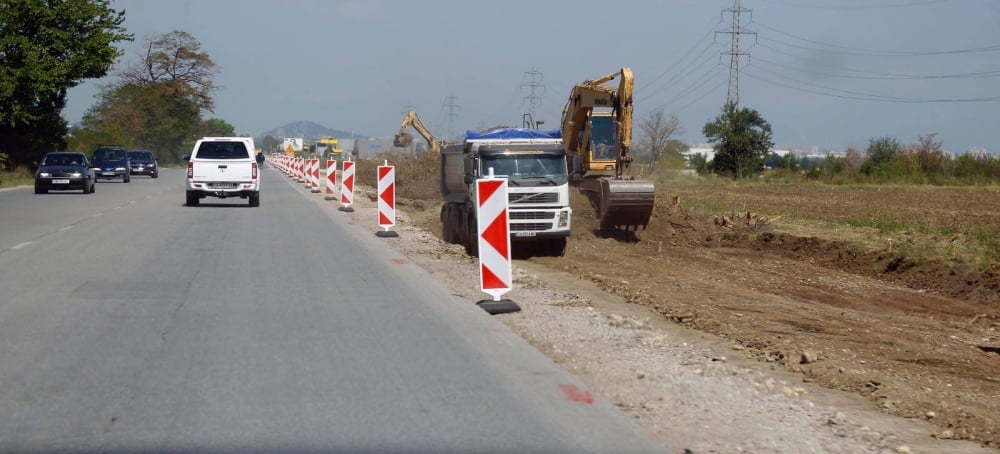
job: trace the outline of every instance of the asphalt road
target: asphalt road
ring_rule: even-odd
[[[382,241],[318,198],[291,184],[272,169],[264,169],[261,208],[249,208],[243,199],[203,199],[201,207],[184,207],[183,170],[164,168],[159,179],[135,176],[130,183],[100,182],[96,194],[62,193],[35,195],[29,187],[0,192],[0,452],[49,451],[104,451],[577,452],[651,452],[665,449],[605,400],[591,397],[581,384],[471,302],[455,296],[423,270],[381,245]]]

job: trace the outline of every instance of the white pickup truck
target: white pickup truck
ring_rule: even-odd
[[[210,197],[226,198],[237,197],[249,199],[249,207],[259,207],[259,194],[260,186],[259,169],[254,154],[255,146],[252,138],[244,137],[204,137],[195,143],[187,165],[186,192],[186,206],[197,206],[201,198]]]

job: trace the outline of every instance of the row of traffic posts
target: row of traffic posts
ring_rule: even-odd
[[[478,226],[478,248],[481,291],[491,296],[491,300],[482,300],[475,303],[491,315],[521,311],[515,302],[501,297],[512,289],[511,245],[509,232],[508,193],[507,179],[495,177],[491,168],[487,177],[477,180]],[[349,158],[341,161],[339,189],[337,184],[338,160],[326,159],[325,186],[321,182],[320,159],[282,155],[270,155],[269,160],[272,166],[285,174],[294,181],[302,184],[313,193],[325,192],[324,200],[335,201],[339,191],[340,211],[354,212],[353,204],[355,183],[355,162]],[[399,233],[391,229],[395,226],[395,167],[385,162],[377,168],[377,224],[382,229],[375,232],[376,236],[384,238],[398,237]]]

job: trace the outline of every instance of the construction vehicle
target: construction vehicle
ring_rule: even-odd
[[[314,152],[322,156],[328,153],[332,155],[340,155],[344,150],[340,147],[339,140],[335,137],[322,137],[314,143]]]
[[[428,145],[428,151],[435,155],[440,153],[441,146],[437,140],[429,130],[418,117],[415,111],[411,110],[405,116],[400,128],[399,132],[395,135],[393,143],[395,147],[407,147],[413,142],[413,136],[405,130],[411,126],[425,139]]]
[[[509,229],[513,250],[519,254],[564,256],[570,231],[572,210],[569,205],[569,176],[565,150],[559,130],[547,132],[522,128],[501,128],[480,132],[468,131],[463,142],[444,144],[441,153],[441,190],[444,201],[441,212],[442,236],[447,243],[462,244],[469,255],[477,256],[478,248],[476,180],[490,174],[508,179]]]
[[[571,180],[577,182],[581,191],[587,195],[596,211],[601,230],[628,229],[635,230],[639,226],[646,227],[651,216],[655,197],[655,189],[652,183],[624,176],[623,172],[634,159],[630,153],[632,129],[632,106],[633,76],[630,68],[624,66],[620,71],[592,80],[586,81],[573,87],[562,116],[562,131],[564,146],[569,157],[572,171]],[[619,77],[618,89],[603,85]]]

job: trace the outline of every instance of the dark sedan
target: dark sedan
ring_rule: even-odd
[[[144,150],[133,150],[127,152],[127,156],[129,159],[131,168],[130,173],[133,175],[147,175],[153,178],[158,178],[158,162],[152,152]]]
[[[96,180],[95,174],[86,157],[83,153],[69,152],[53,152],[45,155],[39,163],[35,176],[34,189],[36,194],[46,193],[50,190],[72,190],[77,189],[81,190],[86,194],[95,192]]]

